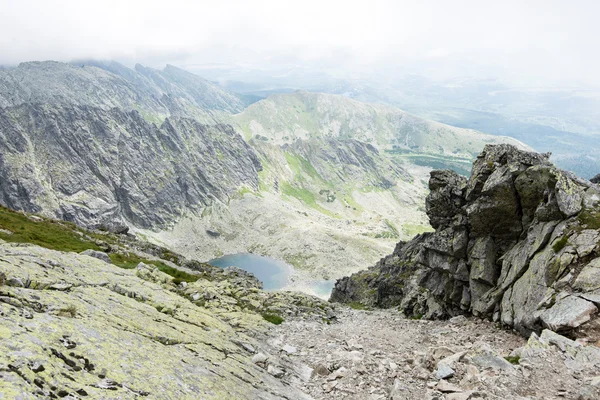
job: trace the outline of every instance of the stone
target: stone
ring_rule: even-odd
[[[89,249],[80,253],[80,254],[99,259],[109,264],[113,263],[112,262],[109,256],[105,253],[100,251],[96,251],[91,249]]]
[[[455,371],[449,366],[447,364],[439,363],[436,372],[435,370],[435,375],[438,380],[451,378],[455,373]]]
[[[97,388],[108,390],[118,390],[122,385],[115,381],[107,378],[105,378],[96,384]]]
[[[437,366],[439,367],[441,364],[446,365],[451,368],[453,367],[455,363],[460,361],[467,353],[466,349],[465,351],[459,352],[444,358],[439,361],[438,360]]]
[[[348,369],[344,367],[341,367],[339,368],[329,375],[328,380],[333,380],[342,378],[348,375],[349,374],[349,370]]]
[[[387,400],[407,400],[408,393],[407,392],[407,387],[403,384],[401,380],[397,379],[395,379],[389,395]]]
[[[297,352],[297,351],[296,347],[289,345],[288,346],[287,344],[282,347],[282,351],[283,351],[288,354],[293,354]]]
[[[327,366],[322,363],[315,364],[312,372],[312,376],[327,376],[331,373]]]
[[[284,376],[285,374],[284,370],[278,366],[277,366],[270,364],[269,364],[267,368],[267,372],[271,375],[277,378],[280,378]]]
[[[439,392],[446,393],[463,392],[463,389],[455,385],[454,385],[443,379],[441,380],[440,380],[436,387],[436,390],[441,391]]]
[[[39,362],[35,362],[29,365],[30,369],[35,373],[39,373],[45,371],[45,367]]]
[[[539,340],[543,343],[557,346],[561,351],[566,352],[570,350],[582,346],[575,341],[558,334],[548,329],[544,329],[540,335]]]
[[[548,161],[548,155],[522,151],[510,145],[491,145],[486,147],[474,163],[471,175],[467,182],[448,171],[433,171],[430,175],[430,193],[426,201],[426,211],[435,232],[419,235],[407,242],[399,242],[392,253],[367,270],[339,280],[332,292],[332,301],[354,302],[388,308],[397,308],[409,318],[444,319],[467,313],[502,323],[526,336],[549,326],[545,322],[562,304],[557,296],[560,292],[573,293],[585,301],[585,295],[600,289],[599,260],[592,258],[600,249],[600,229],[594,229],[594,218],[600,217],[600,190],[588,182],[555,167]],[[588,263],[582,270],[582,262]]]
[[[25,287],[25,283],[24,283],[23,279],[16,277],[11,277],[7,279],[5,277],[5,283],[7,286],[16,287]]]
[[[325,393],[329,393],[333,391],[338,384],[340,382],[336,381],[328,381],[322,385],[323,390]]]
[[[579,274],[573,285],[573,288],[580,291],[589,292],[600,289],[600,258],[595,258],[586,265],[584,267]]]
[[[541,315],[541,319],[545,326],[554,331],[561,331],[573,329],[578,327],[591,319],[591,316],[595,314],[598,310],[596,306],[591,302],[575,296],[569,296],[558,301],[550,308],[544,311]]]
[[[259,352],[252,357],[252,362],[255,364],[260,364],[264,363],[268,360],[268,356],[261,352]]]
[[[556,184],[556,198],[560,210],[567,218],[577,214],[582,210],[583,190],[569,177],[563,173],[558,174],[558,180]]]
[[[515,367],[502,357],[492,354],[480,354],[472,357],[471,362],[477,366],[483,369],[501,370],[508,371],[513,371]]]

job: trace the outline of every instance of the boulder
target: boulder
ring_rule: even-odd
[[[590,320],[592,315],[596,314],[598,310],[596,306],[591,302],[576,296],[568,296],[558,301],[550,308],[544,311],[541,315],[541,320],[545,326],[554,331],[563,331],[578,327],[584,323]]]
[[[109,264],[113,263],[112,262],[110,258],[107,254],[103,252],[90,249],[89,249],[80,253],[80,254],[96,258],[101,260]]]

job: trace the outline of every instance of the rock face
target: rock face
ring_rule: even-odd
[[[188,210],[197,210],[217,200],[225,201],[243,185],[253,188],[258,188],[258,172],[261,166],[257,156],[247,143],[229,125],[204,125],[194,120],[181,117],[169,117],[159,127],[144,120],[137,111],[126,112],[119,109],[105,110],[88,106],[60,105],[27,105],[0,109],[0,203],[12,208],[29,212],[45,212],[52,216],[85,225],[112,224],[121,219],[142,228],[164,227]]]
[[[332,301],[355,302],[382,307],[397,307],[411,317],[442,318],[468,313],[493,319],[527,334],[545,327],[557,331],[583,330],[593,325],[600,299],[600,187],[554,167],[544,155],[522,151],[510,145],[488,145],[474,163],[471,177],[467,180],[450,171],[433,171],[429,182],[430,192],[426,201],[427,214],[436,232],[420,234],[407,243],[400,242],[392,254],[384,258],[374,267],[337,281],[331,297]]]
[[[104,227],[109,231],[126,231],[128,225],[144,228],[163,228],[174,222],[185,212],[194,212],[216,201],[226,202],[242,185],[254,189],[258,187],[258,172],[262,169],[256,154],[231,126],[222,124],[219,115],[241,111],[244,105],[240,99],[206,80],[171,66],[160,71],[138,66],[133,71],[114,62],[76,65],[53,62],[30,62],[0,73],[0,204],[28,212],[39,212],[87,226]]]
[[[270,325],[261,316],[260,312],[279,313],[283,316],[315,314],[313,318],[320,321],[333,311],[324,301],[297,293],[267,293],[260,290],[258,281],[233,271],[223,272],[219,280],[200,279],[181,285],[152,265],[141,263],[134,269],[124,269],[87,255],[55,251],[28,244],[10,244],[0,241],[0,398],[59,398],[128,399],[141,398],[264,399],[309,399],[294,383],[300,380],[301,366],[278,356],[278,350],[266,344],[265,335]],[[254,360],[259,352],[270,354],[260,366]]]

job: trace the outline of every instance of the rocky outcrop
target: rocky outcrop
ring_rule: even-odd
[[[258,173],[262,168],[255,151],[228,125],[205,125],[191,119],[176,117],[167,118],[159,127],[146,121],[137,111],[126,112],[116,107],[108,110],[98,107],[67,105],[26,104],[0,109],[0,203],[11,208],[31,212],[40,212],[86,226],[104,227],[110,231],[127,231],[125,222],[141,228],[158,228],[168,226],[185,213],[197,211],[216,201],[226,202],[243,185],[254,189],[258,188]]]
[[[321,300],[297,293],[268,293],[261,290],[259,281],[241,271],[216,269],[195,281],[177,283],[172,277],[160,271],[155,265],[140,263],[134,269],[124,269],[97,258],[99,252],[80,254],[55,251],[29,244],[6,243],[0,240],[0,398],[50,398],[132,399],[137,398],[268,399],[310,399],[298,388],[307,367],[280,356],[277,349],[267,344],[265,335],[271,325],[265,315],[282,316],[281,320],[294,315],[321,321],[333,316],[331,307]],[[257,364],[252,359],[258,354],[269,354],[263,363]]]
[[[471,177],[467,180],[450,171],[433,171],[429,182],[430,192],[426,201],[427,213],[435,232],[418,235],[407,243],[400,242],[392,254],[381,260],[376,266],[338,281],[331,296],[332,301],[355,302],[382,307],[397,307],[410,317],[440,318],[469,313],[501,322],[526,334],[546,328],[595,336],[600,298],[600,187],[554,167],[545,155],[521,151],[510,145],[488,145],[474,163]]]

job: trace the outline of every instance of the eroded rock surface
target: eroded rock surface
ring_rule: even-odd
[[[471,177],[467,180],[450,171],[432,171],[429,185],[431,191],[426,200],[427,213],[436,232],[419,235],[407,243],[400,242],[392,254],[381,260],[376,266],[340,280],[336,284],[331,299],[340,302],[357,302],[378,307],[397,307],[411,317],[442,318],[463,314],[482,316],[515,328],[525,335],[546,327],[559,332],[581,333],[599,339],[595,326],[600,296],[600,275],[598,267],[600,251],[600,187],[553,166],[545,155],[522,151],[510,145],[488,145],[474,163]]]
[[[60,397],[106,399],[160,398],[277,399],[306,399],[310,398],[291,384],[301,379],[302,366],[283,359],[263,339],[271,324],[264,320],[260,313],[273,313],[284,317],[313,314],[320,321],[332,314],[331,307],[315,298],[299,294],[262,292],[259,282],[233,270],[224,272],[228,279],[211,281],[203,279],[194,282],[176,285],[171,277],[159,271],[155,266],[142,263],[133,269],[123,269],[91,256],[54,251],[32,245],[0,243],[0,398],[12,399],[55,398]],[[258,352],[270,355],[260,365],[252,361]]]

